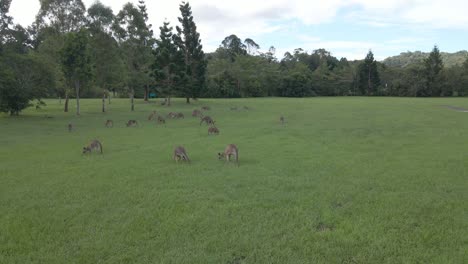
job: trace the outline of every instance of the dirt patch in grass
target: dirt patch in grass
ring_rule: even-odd
[[[247,258],[244,256],[239,256],[233,255],[233,256],[232,260],[229,260],[225,263],[230,264],[241,264],[245,262],[243,261]]]
[[[442,106],[452,110],[460,112],[468,112],[468,109],[463,108],[459,107],[458,107],[447,105]]]
[[[317,232],[323,232],[332,231],[334,229],[333,225],[331,225],[321,222],[319,222],[316,226],[315,228]]]

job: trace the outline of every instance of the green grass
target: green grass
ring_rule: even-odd
[[[440,105],[468,107],[468,99],[356,98],[343,98],[202,100],[190,105],[176,99],[172,108],[138,102],[135,112],[130,112],[128,99],[113,100],[108,113],[100,113],[100,100],[82,100],[82,116],[75,116],[73,100],[70,113],[63,113],[57,100],[48,100],[44,109],[28,109],[18,117],[0,116],[0,263],[322,263],[468,263],[468,113],[453,111]],[[199,126],[199,120],[191,117],[191,110],[208,104],[221,132],[220,136],[207,136],[207,126]],[[182,111],[186,117],[182,120],[168,120],[164,127],[146,120],[151,110],[163,112]],[[217,160],[217,153],[231,142],[239,147],[240,167]],[[193,163],[177,164],[171,159],[173,147],[184,145]],[[81,155],[82,147],[96,137],[104,145],[104,154]],[[123,124],[129,119],[138,119],[140,127],[128,128]],[[114,119],[114,128],[104,129],[105,119]],[[251,110],[230,111],[230,106],[245,106]],[[67,130],[67,122],[74,122],[76,129],[70,134]],[[281,113],[287,118],[284,127],[278,123]]]

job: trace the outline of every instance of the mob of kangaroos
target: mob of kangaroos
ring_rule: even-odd
[[[235,144],[229,144],[225,147],[224,152],[218,152],[218,159],[225,159],[226,162],[235,161],[239,167],[239,158],[238,149]],[[219,135],[220,131],[215,125],[215,121],[209,116],[204,116],[201,110],[196,109],[192,111],[192,117],[200,117],[200,125],[204,123],[209,124],[208,135]],[[178,146],[174,149],[172,158],[177,162],[182,161],[191,162],[184,147],[182,146]],[[87,146],[83,147],[83,154],[91,153],[95,151],[103,153],[103,148],[101,142],[98,140],[92,140]],[[152,111],[148,117],[149,122],[155,119],[158,124],[164,124],[165,120],[163,116],[156,113],[156,111]],[[184,119],[184,114],[180,112],[170,112],[167,116],[174,119]],[[134,127],[139,125],[137,120],[130,119],[126,123],[126,127]],[[105,127],[109,128],[113,126],[113,120],[109,119],[105,123]],[[68,125],[68,131],[71,132],[75,126],[70,122]],[[280,116],[279,120],[282,125],[286,122],[284,116]],[[202,110],[208,111],[211,108],[203,105]],[[231,107],[230,110],[238,110],[238,107]],[[248,106],[243,106],[243,109],[249,110]]]

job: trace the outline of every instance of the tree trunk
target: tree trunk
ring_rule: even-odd
[[[102,111],[104,114],[105,110],[105,92],[103,93],[102,102]]]
[[[68,94],[67,92],[65,98],[64,112],[68,112],[69,99]]]
[[[80,115],[80,113],[79,94],[80,85],[79,81],[75,81],[75,85],[76,97],[77,102],[76,109],[76,114],[79,115]]]
[[[108,103],[110,106],[111,102],[111,94],[109,90],[108,92]]]
[[[189,104],[190,104],[190,97],[187,97],[186,99],[186,103]]]
[[[144,101],[147,102],[148,102],[149,91],[148,90],[148,85],[146,85],[145,88],[144,97]]]
[[[167,106],[171,106],[171,99],[169,96],[167,99]]]
[[[131,95],[130,94],[131,98],[131,111],[134,111],[134,93],[132,88]]]
[[[371,95],[371,72],[370,65],[369,65],[368,80],[368,95]]]

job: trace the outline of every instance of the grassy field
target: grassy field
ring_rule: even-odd
[[[171,108],[137,101],[135,112],[129,112],[129,100],[114,99],[107,113],[100,113],[100,100],[82,100],[82,116],[75,116],[73,100],[70,113],[64,113],[57,100],[48,100],[44,109],[28,109],[18,117],[0,116],[0,263],[323,263],[468,263],[468,114],[442,106],[468,107],[468,99],[347,98],[201,100],[187,106],[182,99],[176,100]],[[207,127],[191,116],[191,110],[207,105],[221,132],[219,136],[207,136]],[[165,127],[146,120],[151,110],[162,112],[183,111],[185,120],[168,120]],[[216,156],[229,142],[239,146],[240,166],[219,161]],[[104,154],[81,155],[82,147],[96,137],[104,145]],[[171,150],[178,145],[184,145],[193,163],[174,163]],[[124,123],[129,119],[138,119],[140,127],[127,128]],[[114,119],[114,128],[104,128],[105,119]],[[251,110],[230,111],[230,106],[245,106]],[[278,123],[281,113],[287,118],[284,127]],[[75,123],[75,131],[68,133],[68,122]]]

